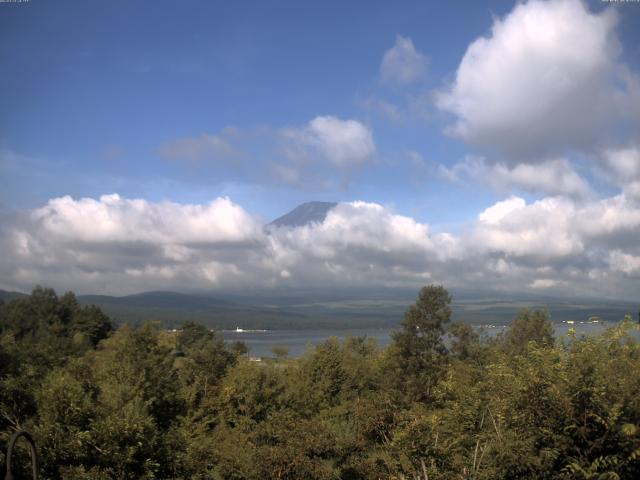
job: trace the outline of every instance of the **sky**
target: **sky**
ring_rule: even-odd
[[[640,3],[592,1],[354,2],[63,1],[25,0],[0,4],[0,264],[0,289],[27,291],[37,284],[84,293],[126,294],[158,289],[202,291],[341,287],[416,287],[432,282],[458,288],[636,300],[640,276]],[[339,202],[323,222],[301,227],[268,228],[266,224],[299,204],[311,200]]]

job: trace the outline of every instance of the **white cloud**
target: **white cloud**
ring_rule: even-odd
[[[185,286],[231,286],[247,281],[247,264],[254,264],[257,270],[262,269],[259,259],[262,226],[241,208],[226,198],[219,198],[205,205],[186,205],[169,202],[150,202],[140,199],[126,199],[114,194],[94,199],[86,198],[76,200],[69,197],[52,199],[45,206],[31,211],[27,217],[21,218],[0,236],[0,245],[15,255],[13,259],[4,258],[0,263],[1,276],[24,285],[45,284],[82,291],[102,291],[116,293]],[[263,273],[265,280],[270,275]]]
[[[471,237],[471,241],[480,251],[495,252],[509,256],[537,258],[538,264],[541,260],[581,253],[584,248],[581,237],[572,229],[575,213],[575,205],[570,201],[559,197],[542,199],[529,205],[521,198],[511,197],[505,201],[497,203],[480,214],[478,223]]]
[[[405,85],[417,82],[423,78],[426,72],[427,66],[427,60],[423,54],[417,51],[411,39],[397,35],[394,46],[384,54],[380,67],[380,73],[382,78],[385,82],[401,84]]]
[[[102,196],[97,200],[86,198],[75,200],[68,196],[50,200],[47,205],[32,212],[32,218],[43,226],[45,234],[81,242],[151,242],[165,244],[172,242],[195,243],[238,242],[253,238],[259,226],[241,207],[234,204],[227,198],[219,198],[206,205],[185,205],[169,202],[153,203],[140,199],[125,199],[116,194]]]
[[[520,163],[512,166],[504,163],[488,164],[483,157],[475,157],[469,156],[463,161],[456,164],[449,168],[442,165],[439,166],[439,175],[452,182],[461,181],[466,177],[490,187],[500,192],[508,192],[514,190],[521,190],[531,193],[540,193],[552,195],[565,195],[577,198],[586,198],[593,193],[587,181],[578,174],[568,160],[563,158],[547,160],[539,164]]]
[[[95,199],[75,199],[64,197],[52,200],[1,232],[0,245],[7,253],[0,261],[0,272],[4,280],[0,288],[28,289],[34,284],[39,283],[86,292],[125,293],[161,288],[257,288],[278,285],[314,286],[339,285],[405,285],[431,278],[430,265],[439,263],[456,249],[456,240],[445,234],[431,235],[428,226],[407,217],[394,214],[380,205],[361,202],[341,204],[329,212],[324,222],[297,228],[265,229],[240,207],[226,198],[219,198],[206,205],[185,205],[123,198],[114,194]]]
[[[640,229],[640,208],[635,200],[623,193],[612,197],[588,204],[582,207],[579,228],[584,234],[594,238],[599,238],[609,242],[626,242],[637,246],[637,240]]]
[[[290,146],[295,148],[295,155],[302,155],[306,158],[310,158],[317,154],[324,160],[337,167],[346,168],[360,165],[370,160],[376,150],[371,131],[365,125],[354,119],[342,120],[333,116],[318,116],[312,120],[304,128],[290,128],[283,130],[282,134],[291,144]]]
[[[608,168],[604,175],[617,185],[624,187],[630,186],[635,182],[640,181],[640,147],[634,146],[629,146],[624,148],[608,149],[603,152],[605,164]]]
[[[522,210],[526,205],[525,200],[518,197],[513,196],[503,201],[497,202],[497,203],[481,212],[478,217],[479,221],[488,224],[497,224],[506,217],[506,216],[515,211]]]
[[[454,82],[448,90],[440,93],[437,102],[439,107],[454,114],[458,118],[450,131],[473,144],[504,152],[511,161],[531,161],[550,153],[561,153],[568,148],[581,150],[590,149],[620,122],[637,116],[638,107],[634,103],[637,77],[617,61],[621,48],[616,36],[617,15],[613,8],[592,14],[580,0],[553,0],[546,2],[532,0],[517,5],[505,18],[495,20],[490,35],[476,39],[468,48],[457,70]]]
[[[587,182],[575,172],[569,161],[565,159],[553,159],[538,165],[521,164],[511,167],[504,164],[497,164],[487,168],[486,177],[496,188],[507,189],[512,186],[533,193],[542,193],[554,195],[566,195],[576,197],[586,197],[591,194],[591,190]]]
[[[629,274],[640,273],[640,257],[622,252],[619,250],[615,250],[609,253],[609,265],[612,270]]]
[[[640,204],[640,180],[635,180],[625,184],[623,191],[625,197]]]
[[[328,212],[325,221],[299,227],[265,228],[248,213],[225,197],[200,206],[122,198],[116,194],[93,199],[56,198],[25,215],[8,216],[0,227],[0,288],[29,290],[36,283],[83,292],[127,293],[157,289],[235,289],[285,287],[419,286],[427,282],[440,282],[449,286],[473,288],[479,283],[509,290],[554,288],[554,292],[630,296],[637,292],[640,267],[640,250],[637,240],[640,229],[640,206],[623,193],[609,198],[577,201],[560,197],[549,197],[529,203],[514,195],[485,208],[472,223],[459,226],[455,232],[434,232],[430,226],[377,204],[362,202],[341,203]]]
[[[281,128],[263,126],[250,129],[227,127],[215,134],[203,134],[197,137],[187,137],[170,140],[157,147],[156,154],[165,159],[190,161],[187,169],[183,172],[192,181],[205,181],[209,184],[216,181],[247,181],[257,184],[283,184],[300,188],[325,189],[343,187],[355,170],[371,160],[377,151],[371,130],[361,122],[353,119],[340,119],[334,116],[317,116],[304,125]]]
[[[380,205],[363,202],[342,203],[329,212],[324,222],[296,228],[280,228],[272,231],[272,241],[277,253],[276,258],[290,273],[292,279],[305,285],[311,284],[316,286],[343,284],[355,286],[376,284],[383,285],[399,285],[430,277],[430,263],[438,264],[440,256],[446,255],[451,248],[451,241],[447,236],[430,234],[428,226],[417,222],[411,218],[394,214]]]

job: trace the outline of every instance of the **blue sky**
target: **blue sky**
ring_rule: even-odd
[[[19,237],[16,217],[33,215],[68,194],[76,202],[117,193],[126,202],[140,198],[150,205],[205,205],[225,196],[260,225],[311,199],[378,204],[391,215],[408,217],[435,235],[452,235],[457,242],[472,237],[482,213],[496,205],[534,206],[546,199],[570,202],[572,210],[590,212],[619,200],[619,214],[635,215],[631,197],[638,163],[640,80],[640,5],[574,1],[536,2],[309,2],[35,1],[0,6],[0,210],[7,219],[4,239]],[[481,254],[489,261],[517,262],[517,268],[555,269],[537,283],[579,291],[567,263],[588,274],[618,265],[619,281],[635,277],[638,253],[618,238],[605,244],[579,238],[579,249],[560,253],[549,265],[547,255],[520,253],[497,242]],[[21,278],[20,265],[10,264],[5,269],[6,287],[24,288],[38,277],[38,269]],[[448,279],[428,260],[412,283],[424,278]],[[522,276],[521,289],[535,284],[535,276]],[[141,266],[158,267],[152,258],[137,258]],[[525,37],[526,24],[533,28],[535,39]],[[77,270],[93,271],[78,259]],[[165,238],[162,248],[177,243]]]
[[[453,73],[469,42],[487,31],[493,15],[502,15],[512,7],[512,2],[452,4],[448,2],[414,2],[392,6],[387,2],[240,2],[32,2],[22,5],[3,5],[0,17],[2,71],[0,97],[4,112],[0,121],[0,141],[3,147],[29,159],[29,167],[6,173],[2,203],[10,208],[32,207],[58,195],[96,196],[117,191],[128,196],[180,201],[206,201],[220,194],[229,194],[266,218],[277,216],[302,201],[316,198],[343,200],[360,199],[393,204],[401,211],[432,221],[434,201],[447,194],[455,209],[452,219],[469,217],[464,212],[469,193],[466,189],[443,188],[427,178],[412,182],[402,154],[411,149],[436,162],[456,162],[465,151],[458,141],[441,135],[445,120],[427,107],[423,117],[395,125],[376,116],[361,106],[372,95],[402,98],[407,92],[380,83],[379,68],[383,53],[393,46],[397,34],[408,37],[429,58],[425,80],[408,92],[416,95],[438,87]],[[222,176],[199,181],[186,168],[165,162],[153,153],[157,146],[168,139],[216,132],[228,126],[251,128],[262,125],[280,127],[305,123],[318,115],[335,115],[341,118],[359,118],[374,127],[380,156],[398,162],[389,168],[377,168],[350,183],[347,189],[315,192],[279,186],[253,188],[240,179],[232,183]],[[483,193],[480,200],[489,204],[491,196]]]

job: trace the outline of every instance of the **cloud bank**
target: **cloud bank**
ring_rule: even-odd
[[[565,197],[547,197],[530,203],[513,195],[480,212],[476,220],[452,232],[434,231],[430,226],[374,203],[354,202],[337,204],[323,222],[297,227],[268,228],[229,198],[218,198],[207,204],[194,205],[127,199],[114,194],[94,199],[55,198],[39,208],[3,219],[0,241],[4,254],[0,262],[1,288],[27,290],[37,283],[84,292],[123,294],[155,289],[230,290],[283,287],[418,287],[425,283],[440,282],[450,286],[470,288],[491,286],[513,291],[550,290],[555,293],[634,296],[640,282],[640,247],[636,239],[640,229],[640,205],[624,193],[612,197],[580,203]]]

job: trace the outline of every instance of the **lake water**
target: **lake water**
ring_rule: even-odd
[[[220,332],[225,341],[242,341],[250,348],[249,355],[253,357],[273,357],[272,346],[288,346],[290,358],[302,355],[308,348],[321,343],[332,337],[337,337],[342,340],[350,336],[364,336],[376,339],[379,346],[383,347],[389,344],[391,340],[391,332],[398,328],[341,329],[291,330],[247,331],[240,332],[224,330]],[[570,328],[575,328],[577,334],[590,334],[597,333],[615,324],[606,322],[594,323],[578,323],[572,324],[562,323],[554,324],[556,337],[565,336]],[[482,327],[488,336],[494,337],[506,327],[490,325]]]

